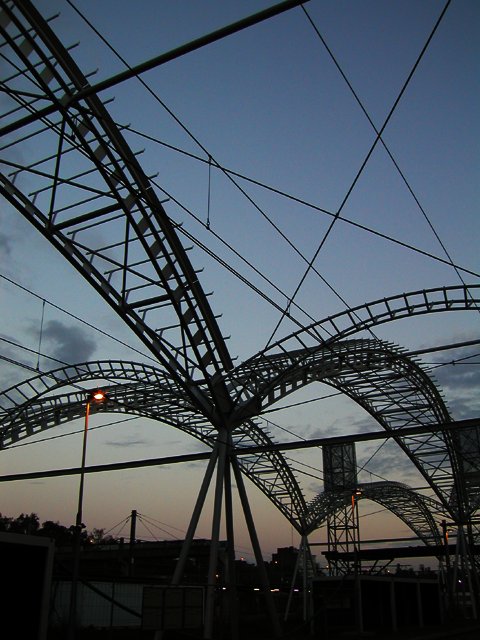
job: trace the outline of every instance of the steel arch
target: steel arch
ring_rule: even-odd
[[[313,352],[374,326],[400,318],[434,312],[478,308],[480,286],[448,287],[413,292],[358,306],[315,323],[270,346],[229,377],[233,365],[215,317],[179,238],[176,224],[171,221],[136,158],[96,94],[76,99],[89,82],[29,0],[13,3],[2,2],[3,16],[0,29],[6,41],[12,72],[3,85],[14,107],[7,115],[6,132],[22,130],[22,136],[5,144],[2,150],[31,150],[33,141],[43,152],[24,167],[13,160],[5,161],[12,173],[0,176],[0,191],[61,253],[101,295],[154,354],[187,412],[191,412],[207,431],[220,426],[230,426],[235,437],[248,439],[256,428],[251,421],[261,410],[259,393],[251,393],[256,370],[269,365],[279,356],[276,382],[271,385],[273,395],[282,384],[291,385]],[[438,408],[435,398],[426,399],[426,387],[412,386],[406,390],[394,381],[395,372],[348,373],[344,370],[324,379],[348,394],[375,416],[380,415],[384,425],[396,430],[410,420],[422,420]],[[434,434],[432,438],[399,440],[440,493],[445,503],[463,505],[463,500],[452,500],[451,492],[455,461],[447,439]],[[423,407],[410,407],[400,415],[398,403],[411,400],[418,389],[420,399],[427,401]],[[109,242],[99,248],[93,226],[109,236]],[[28,196],[27,179],[35,178],[33,200]],[[378,386],[389,383],[387,401]],[[397,414],[386,416],[393,398]],[[52,107],[52,117],[43,114],[44,107]],[[426,454],[439,456],[431,465]]]
[[[100,361],[60,368],[48,374],[41,374],[17,385],[0,394],[0,449],[42,431],[50,429],[61,424],[84,416],[85,391],[80,388],[74,392],[57,394],[62,387],[80,386],[86,382],[102,384],[109,401],[93,410],[134,414],[152,419],[174,427],[196,438],[211,447],[215,445],[217,430],[190,401],[189,397],[162,371],[154,367],[132,362],[116,361]],[[232,432],[232,448],[261,446],[267,449],[265,453],[238,456],[238,462],[241,470],[272,502],[298,531],[302,528],[306,510],[306,502],[293,472],[280,451],[271,450],[272,440],[253,420],[247,420]]]
[[[297,369],[305,356],[310,350],[321,349],[352,336],[358,333],[395,320],[420,315],[451,311],[463,311],[474,310],[478,312],[480,305],[480,284],[471,284],[419,290],[376,300],[337,313],[296,331],[269,346],[245,361],[243,368],[250,370],[252,379],[245,375],[242,384],[237,387],[234,403],[236,407],[246,404],[250,398],[249,390],[250,384],[255,384],[254,371],[266,360],[280,356],[289,361],[291,370]]]
[[[11,173],[0,177],[0,190],[10,203],[40,231],[101,295],[156,357],[161,365],[213,421],[220,419],[205,391],[223,407],[227,394],[223,391],[220,373],[231,368],[232,362],[216,319],[185,250],[178,238],[175,223],[171,221],[136,158],[99,98],[93,95],[71,102],[89,82],[45,21],[29,1],[2,4],[1,32],[8,46],[7,59],[12,70],[3,87],[15,106],[7,115],[6,131],[20,128],[23,136],[4,145],[3,150],[13,149],[17,155],[26,149],[32,161],[26,166],[4,160]],[[45,104],[54,107],[54,114],[22,126],[22,116],[40,113]],[[23,191],[27,186],[25,176],[36,180],[32,201]],[[109,237],[104,246],[98,246],[98,237]]]
[[[413,423],[432,424],[448,420],[448,413],[434,384],[418,365],[396,347],[374,340],[351,340],[303,355],[303,368],[293,373],[287,366],[286,375],[279,375],[280,358],[270,358],[261,370],[256,371],[256,389],[259,411],[304,385],[321,380],[345,393],[362,406],[390,432]],[[92,380],[109,383],[110,397],[117,403],[113,410],[128,412],[161,420],[192,435],[211,446],[215,435],[213,426],[164,372],[154,367],[136,363],[109,361],[88,363],[59,369],[47,375],[39,375],[0,394],[3,422],[2,443],[7,444],[59,423],[82,415],[83,391],[52,397],[51,392],[66,386]],[[241,465],[247,476],[267,495],[299,531],[305,527],[306,510],[303,495],[283,456],[276,452],[242,457]],[[439,476],[443,483],[441,496],[448,507],[447,495],[452,491],[454,479],[449,461],[453,454],[443,433],[432,433],[414,438],[395,436],[399,443],[438,493]],[[239,448],[272,442],[249,416],[232,430],[233,446]],[[442,464],[433,467],[428,456],[433,446],[444,449]],[[239,366],[236,381],[241,384],[241,373],[249,376],[249,370]],[[120,380],[130,381],[119,385]]]
[[[251,400],[247,401],[244,406],[264,409],[301,387],[316,381],[323,382],[341,391],[361,406],[391,434],[395,434],[394,439],[409,457],[453,517],[459,518],[457,492],[464,496],[465,489],[460,470],[457,452],[450,434],[437,429],[430,432],[412,437],[400,435],[402,428],[414,425],[431,426],[451,421],[450,415],[443,399],[432,378],[424,372],[420,365],[397,346],[373,339],[358,339],[335,342],[319,347],[300,350],[290,353],[265,356],[254,362],[248,361],[228,374],[229,386],[236,386],[248,391]]]
[[[423,496],[401,482],[386,482],[364,483],[358,485],[359,492],[355,498],[371,500],[383,506],[399,518],[427,545],[440,545],[442,541],[441,534],[434,513],[438,520],[447,514],[440,503],[430,498]],[[329,515],[351,503],[351,492],[337,491],[320,493],[308,506],[308,534],[321,527]]]

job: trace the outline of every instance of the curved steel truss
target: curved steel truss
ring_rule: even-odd
[[[308,348],[289,353],[264,356],[256,360],[250,360],[228,374],[229,387],[234,385],[254,401],[248,400],[244,406],[267,407],[303,386],[318,381],[331,385],[350,397],[367,411],[391,434],[395,433],[394,439],[410,458],[436,493],[447,509],[455,510],[458,503],[456,494],[459,475],[457,453],[449,435],[433,427],[451,419],[443,399],[431,377],[427,375],[417,363],[396,346],[372,339],[335,341],[322,347]],[[432,426],[431,432],[411,437],[401,435],[402,428],[421,425],[427,427]]]
[[[467,501],[455,445],[449,436],[438,430],[414,438],[401,436],[402,428],[414,425],[432,426],[450,419],[438,389],[420,367],[396,347],[373,340],[352,340],[352,336],[384,323],[411,316],[451,311],[477,309],[480,304],[480,284],[421,290],[378,300],[331,316],[289,335],[234,369],[216,318],[178,234],[178,225],[169,218],[159,196],[98,95],[89,89],[88,77],[78,67],[43,18],[28,0],[1,3],[0,33],[6,43],[1,52],[8,76],[3,83],[4,96],[11,102],[4,116],[2,153],[7,171],[0,175],[0,192],[84,277],[150,350],[159,368],[124,362],[97,362],[64,368],[36,377],[1,394],[2,442],[6,444],[82,415],[82,392],[74,388],[77,384],[100,379],[108,385],[113,403],[108,409],[148,416],[186,431],[210,446],[219,429],[228,429],[235,448],[272,441],[253,420],[267,407],[304,385],[320,380],[342,391],[369,412],[393,436],[433,488],[444,509],[458,520]],[[258,456],[238,457],[243,470],[301,532],[314,521],[321,501],[308,508],[293,474],[280,452],[269,452]],[[406,489],[381,486],[374,490],[378,499],[407,507]],[[425,520],[425,527],[414,513],[409,518],[419,532],[428,530],[425,509],[438,507],[423,500],[414,506]]]
[[[99,361],[61,368],[46,374],[41,374],[0,393],[0,447],[4,447],[35,434],[83,416],[85,411],[85,391],[81,384],[101,385],[109,401],[92,410],[125,413],[142,416],[175,427],[212,447],[216,444],[217,430],[190,401],[189,396],[162,371],[153,367],[132,362],[118,361]],[[247,420],[232,433],[232,447],[238,450],[244,447],[262,446],[268,450],[264,453],[238,456],[239,467],[251,481],[262,490],[281,512],[298,528],[302,527],[306,506],[302,492],[290,467],[281,452],[269,449],[274,441],[252,420]],[[71,389],[76,387],[75,391],[59,394],[60,389]]]
[[[244,363],[245,372],[235,398],[236,405],[248,402],[250,385],[255,386],[255,370],[271,359],[281,358],[283,370],[289,365],[292,370],[298,369],[306,355],[317,349],[324,349],[333,344],[356,334],[399,319],[421,315],[452,311],[478,310],[480,303],[480,284],[472,284],[419,290],[385,298],[347,309],[334,315],[325,318],[293,333],[278,341],[258,353]],[[251,372],[251,381],[246,373],[246,369]]]
[[[15,139],[3,146],[3,156],[9,148],[12,158],[29,157],[28,165],[4,159],[10,174],[1,176],[0,191],[62,254],[101,295],[151,351],[161,365],[195,400],[205,414],[211,415],[211,404],[202,388],[215,398],[219,392],[214,383],[215,375],[232,367],[231,359],[213,313],[175,228],[142,168],[100,99],[95,95],[77,99],[88,81],[50,28],[30,2],[2,4],[1,32],[7,44],[10,75],[3,83],[12,105],[0,134],[16,132]],[[26,177],[35,179],[35,189],[27,196],[22,190],[29,182]],[[46,107],[54,108],[50,116],[41,115]]]
[[[348,340],[321,350],[306,350],[302,358],[303,366],[292,372],[287,358],[286,374],[281,374],[281,358],[267,358],[263,367],[255,372],[258,415],[267,407],[304,385],[320,380],[337,388],[367,410],[389,433],[396,431],[395,439],[430,483],[441,499],[446,511],[451,506],[448,499],[455,485],[454,462],[457,458],[448,438],[441,430],[414,437],[401,436],[401,428],[419,424],[425,425],[448,421],[448,412],[433,382],[422,370],[420,366],[395,346],[376,340]],[[184,431],[210,446],[215,445],[216,429],[171,377],[155,367],[131,362],[108,361],[87,363],[61,368],[46,374],[41,374],[0,394],[1,444],[5,446],[33,434],[83,415],[84,390],[79,384],[100,384],[107,390],[110,401],[106,408],[110,411],[131,413],[155,419]],[[265,453],[239,456],[241,469],[269,498],[301,533],[312,518],[300,488],[283,455],[276,450]],[[258,445],[268,446],[272,441],[250,416],[232,430],[232,446],[240,453],[242,448]],[[252,377],[245,365],[240,365],[233,376],[238,384],[242,384],[242,376]],[[431,450],[441,451],[441,457],[432,463]],[[73,392],[58,395],[58,390],[76,388]]]
[[[445,517],[445,512],[437,501],[421,495],[404,484],[397,482],[376,482],[359,484],[356,499],[367,499],[375,502],[383,506],[399,518],[427,545],[441,545],[442,539],[438,524],[441,517]],[[320,493],[309,505],[309,533],[319,528],[326,522],[328,516],[339,509],[349,506],[351,502],[351,492],[338,491]]]

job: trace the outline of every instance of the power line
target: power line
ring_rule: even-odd
[[[142,516],[140,517],[146,518],[157,526],[160,525],[174,529],[183,534],[187,533],[186,532],[185,530],[169,524],[162,522],[155,518],[151,516],[147,516],[144,514],[139,514],[137,511],[137,516]],[[159,523],[157,524],[154,523]]]
[[[452,262],[449,256],[449,261],[430,252],[398,239],[391,235],[383,233],[377,230],[340,215],[337,220],[348,225],[414,252],[446,265],[453,266],[456,270],[475,277],[480,277],[480,274],[457,264]],[[318,212],[331,217],[335,217],[335,213],[297,196],[236,171],[216,163],[213,167],[218,169],[222,172],[234,176],[252,184]],[[197,161],[212,166],[211,159],[207,160],[199,156],[140,131],[129,125],[126,128],[129,132]],[[196,218],[197,222],[207,228],[199,218]],[[159,188],[165,193],[164,189],[160,187]],[[381,143],[385,145],[382,138]],[[190,211],[186,211],[192,215]]]
[[[64,105],[70,107],[91,96],[99,93],[141,74],[214,42],[288,10],[299,5],[302,0],[285,0],[278,4],[208,34],[197,39],[137,65],[115,75],[101,81],[94,85],[87,85],[68,96],[68,102]],[[0,131],[0,135],[6,135],[14,132],[39,120],[44,119],[58,110],[58,105],[55,103],[32,112],[22,118],[3,127]]]
[[[212,162],[212,157],[198,140],[184,124],[177,118],[174,115],[160,99],[157,94],[150,89],[143,79],[137,76],[142,85],[159,102],[185,131],[196,144],[207,154],[210,169]],[[70,0],[68,0],[69,4],[77,13],[89,26],[96,34],[123,63],[128,69],[131,69],[127,62],[112,46],[88,20],[74,5]],[[231,272],[242,280],[246,284],[250,286],[254,291],[276,307],[279,308],[275,303],[258,289],[251,284],[246,278],[241,277],[239,273],[230,268]],[[240,186],[235,181],[234,183],[256,208],[264,215],[264,213]],[[332,286],[322,278],[324,277],[317,272],[319,276],[341,300],[344,305],[348,306],[346,302]],[[274,225],[277,230],[291,245],[308,264],[307,260],[279,229]],[[210,251],[209,254],[210,255],[218,260],[218,256]],[[283,296],[287,297],[286,294],[277,288],[277,290],[281,292]],[[215,161],[216,166],[222,170],[221,166]],[[291,306],[292,300],[290,300],[287,309]],[[334,220],[339,216],[339,211],[335,216]],[[229,266],[224,261],[222,266]],[[267,217],[271,224],[275,224],[271,220]],[[311,268],[315,271],[312,265],[310,265],[308,270]],[[283,311],[282,319],[284,316],[286,311]],[[206,250],[205,244],[201,247]],[[253,266],[250,262],[250,267],[253,268]],[[209,228],[208,224],[205,228]],[[257,269],[256,273],[260,273]],[[309,314],[305,314],[310,318]]]
[[[120,531],[115,535],[119,536],[118,535],[123,529],[130,518],[130,515],[128,516],[118,523],[112,526],[111,528],[104,532],[104,535],[108,535],[112,531],[117,528],[121,526],[121,527]]]
[[[156,360],[150,355],[144,353],[96,326],[76,315],[68,311],[64,308],[54,303],[15,281],[4,274],[0,273],[0,278],[38,299],[75,320],[85,325],[99,333],[105,337],[107,337],[112,340],[134,352],[158,364]]]
[[[158,95],[148,85],[139,75],[137,79],[145,89],[167,112],[190,138],[205,154],[210,164],[213,162],[216,167],[222,171],[227,178],[254,207],[260,214],[275,230],[299,256],[322,281],[342,303],[348,308],[348,304],[339,293],[309,261],[306,257],[251,197],[232,177],[233,176],[223,171],[222,166],[217,162],[213,156],[198,139],[172,111]],[[71,0],[67,0],[68,3],[112,52],[125,66],[131,73],[133,69],[129,64],[108,41],[94,26],[79,9],[75,6]],[[283,316],[288,315],[288,311],[293,301],[290,300],[287,311],[283,311]],[[158,188],[171,197],[161,186],[155,183]],[[300,322],[296,322],[299,326],[303,326]],[[309,317],[311,316],[302,310]],[[284,297],[289,297],[283,293]]]
[[[186,126],[180,121],[160,98],[156,93],[151,90],[149,86],[145,83],[141,77],[137,76],[138,80],[144,87],[175,120],[198,146],[208,155],[210,163],[213,159],[211,156]],[[67,0],[71,6],[96,34],[110,49],[122,62],[127,68],[129,72],[133,72],[134,70],[126,61],[111,45],[88,20],[74,5],[70,0]],[[233,183],[258,210],[268,220],[270,224],[274,225],[277,230],[292,247],[306,262],[306,259],[273,222],[248,195],[230,176],[229,178]],[[251,284],[247,279],[240,276],[241,275],[223,262],[224,267],[228,267],[232,273],[241,279],[245,283],[252,287],[255,292],[263,297],[276,307],[275,303]],[[280,4],[262,13],[268,14],[272,12],[273,16],[277,10],[280,10]],[[284,2],[283,4],[285,8],[289,5],[293,6],[299,3],[291,2]],[[167,193],[162,187],[151,180],[153,184]],[[93,90],[93,87],[87,87],[89,96]],[[209,253],[211,257],[218,258],[211,250]],[[278,287],[274,287],[285,297],[287,297]],[[309,319],[314,320],[311,316],[302,310],[306,314]],[[261,271],[256,269],[257,274],[262,276]],[[198,245],[197,239],[193,238],[197,245]],[[168,196],[173,200],[175,200],[172,196]],[[205,244],[202,250],[206,250]],[[304,326],[300,323],[296,323],[300,326]],[[215,162],[216,166],[221,166]],[[99,84],[103,86],[104,82]],[[252,264],[248,265],[253,268]],[[277,310],[281,310],[280,306]],[[325,283],[329,286],[326,280]],[[177,200],[176,202],[181,206]],[[239,253],[236,254],[240,257]],[[273,286],[273,283],[269,283]],[[333,288],[331,290],[335,292]],[[117,80],[115,84],[119,81]]]
[[[65,434],[61,434],[40,439],[36,440],[33,442],[23,442],[8,446],[2,448],[2,451],[12,450],[17,448],[46,442],[58,439],[72,436],[77,435],[83,433],[84,429],[83,428],[78,430],[70,432]],[[135,420],[139,420],[140,416],[135,416],[126,418],[106,423],[101,425],[89,427],[89,432],[96,430],[102,429],[111,426],[116,426],[119,424]]]
[[[142,514],[137,513],[137,516],[141,523],[148,529],[151,534],[153,532],[147,527],[146,523],[156,528],[163,533],[164,533],[177,540],[181,539],[180,538],[158,524],[153,522],[145,516],[142,516]],[[170,526],[163,523],[161,523],[165,526]],[[184,531],[182,533],[186,534]]]
[[[478,427],[480,423],[480,418],[456,421],[418,427],[406,427],[394,432],[377,431],[346,436],[338,436],[310,439],[306,441],[296,441],[254,446],[240,447],[234,450],[235,455],[241,456],[273,451],[285,451],[348,443],[391,438],[398,435],[407,436],[443,431],[447,432],[468,427]],[[146,459],[117,463],[104,464],[89,466],[84,469],[84,473],[94,473],[172,464],[206,460],[211,457],[212,451]],[[0,476],[0,482],[6,482],[27,479],[73,475],[80,473],[81,469],[77,467],[52,470],[30,472],[18,474],[11,474]]]
[[[264,417],[266,414],[288,409],[323,400],[343,395],[341,392],[335,392],[304,401],[303,401],[264,411],[260,417],[267,425],[269,424],[295,437],[299,437],[306,441],[306,439],[291,430],[281,426]],[[406,355],[416,355],[469,346],[476,344],[480,341],[475,340],[419,350],[407,352]],[[35,442],[22,442],[5,448],[5,450],[32,445],[79,434],[83,430],[78,430],[66,434],[62,434],[36,440]],[[0,359],[38,374],[38,370],[29,365],[0,354]],[[90,431],[116,425],[125,422],[139,419],[139,416],[132,417],[118,420],[102,425],[90,428]],[[464,360],[477,356],[475,354],[472,356],[467,356],[444,363],[438,364],[437,367],[459,364]],[[33,350],[5,338],[0,337],[1,340],[21,349],[34,353]],[[369,470],[365,469],[366,464],[376,455],[378,449],[358,471],[366,470],[369,474],[384,480],[386,479]],[[51,359],[67,366],[71,366],[69,364],[42,353],[42,357]],[[305,464],[298,461],[291,459],[297,464]],[[49,375],[49,372],[42,372],[42,375]],[[385,443],[385,442],[380,445],[379,450]]]
[[[380,136],[380,142],[387,153],[401,178],[425,219],[448,259],[448,263],[454,268],[462,284],[467,286],[457,266],[453,261],[447,249],[433,225],[426,212],[393,155],[383,139]],[[352,85],[343,71],[332,51],[327,44],[306,8],[302,5],[302,9],[309,22],[320,40],[349,89],[376,134],[380,135],[373,121]]]
[[[336,219],[334,220],[339,219],[340,216],[338,215],[337,218],[334,218]],[[380,136],[380,134],[378,134],[380,139],[381,139]],[[335,214],[333,215],[337,215],[337,214]],[[313,264],[312,267],[313,269]],[[112,337],[111,335],[110,337]],[[128,346],[127,344],[126,346]],[[333,223],[332,224],[333,226]]]
[[[0,336],[0,341],[4,342],[10,345],[36,355],[45,359],[48,359],[65,366],[72,366],[71,364],[54,357],[41,352],[30,348],[15,342],[9,339]],[[30,370],[40,373],[39,367],[38,363],[35,368],[25,364],[17,362],[18,366],[21,366]],[[44,376],[49,374],[44,372]]]
[[[434,27],[421,51],[401,89],[382,126],[378,131],[375,139],[363,161],[332,220],[325,233],[299,282],[292,295],[289,302],[285,308],[283,313],[276,325],[267,343],[266,348],[270,345],[289,308],[313,267],[313,265],[324,246],[341,212],[346,204],[358,181],[372,155],[382,135],[406,90],[442,19],[451,1],[452,0],[448,0],[436,22]]]
[[[338,391],[332,393],[321,396],[311,399],[297,402],[270,409],[267,409],[262,412],[262,416],[271,413],[281,411],[286,409],[293,408],[322,400],[327,399],[334,397],[343,396],[342,392]]]
[[[288,456],[285,456],[285,459],[294,463],[294,464],[298,464],[303,465],[307,467],[318,472],[321,476],[315,476],[297,469],[291,468],[294,470],[305,475],[307,475],[316,479],[323,481],[324,477],[323,472],[319,469],[296,460]],[[267,419],[267,420],[264,419],[267,425],[271,425],[307,443],[309,440],[298,434]],[[382,480],[386,481],[387,479],[363,467],[358,471],[366,470],[369,474],[374,476]],[[386,441],[379,447],[381,448]]]

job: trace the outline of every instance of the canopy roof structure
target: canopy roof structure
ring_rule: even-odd
[[[471,521],[480,504],[480,484],[472,479],[480,469],[480,456],[460,445],[466,441],[435,426],[453,420],[441,392],[431,374],[404,349],[375,335],[374,329],[399,320],[468,311],[479,314],[480,284],[463,284],[419,289],[347,308],[322,320],[297,321],[292,313],[293,297],[281,312],[279,324],[286,316],[297,328],[280,338],[271,340],[254,355],[236,365],[214,311],[183,239],[196,242],[196,238],[168,213],[166,203],[125,138],[128,127],[117,124],[103,101],[104,90],[182,54],[181,49],[94,85],[31,1],[1,2],[3,51],[9,67],[2,88],[11,103],[0,128],[7,172],[0,174],[0,191],[8,203],[37,230],[90,285],[146,348],[154,363],[106,360],[75,363],[38,374],[0,393],[0,446],[5,448],[32,435],[84,416],[85,387],[101,386],[108,399],[101,411],[145,416],[185,432],[210,447],[213,453],[205,482],[210,482],[215,464],[219,468],[216,516],[218,528],[223,480],[228,497],[230,465],[242,493],[240,471],[262,491],[301,535],[306,536],[324,523],[328,513],[344,507],[348,494],[330,491],[308,501],[284,454],[273,447],[274,441],[258,419],[291,394],[317,381],[327,385],[354,401],[395,440],[432,491],[428,498],[397,482],[361,484],[362,497],[380,503],[406,523],[425,544],[440,545],[439,521],[447,516],[460,526]],[[300,2],[288,2],[205,39],[205,44],[295,7]],[[234,453],[251,446],[265,446],[263,453],[240,456]],[[425,434],[402,435],[402,429],[423,425]],[[201,39],[184,51],[202,47]]]

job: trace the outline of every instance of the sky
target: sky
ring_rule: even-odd
[[[134,78],[101,94],[117,124],[130,125],[124,136],[153,182],[168,214],[281,308],[293,295],[332,220],[331,214],[341,211],[295,298],[297,320],[321,319],[350,307],[405,292],[454,285],[479,283],[479,118],[480,4],[475,0],[453,0],[402,94],[401,92],[445,4],[437,0],[312,0],[299,7],[143,74],[150,93]],[[55,366],[55,359],[69,363],[108,359],[153,361],[120,319],[20,214],[2,202],[0,213],[1,390],[32,375],[10,360],[45,371]],[[272,5],[261,0],[103,1],[33,0],[44,17],[60,14],[51,24],[64,45],[80,44],[70,53],[85,74],[98,69],[90,81],[97,82],[126,68],[105,42],[132,66]],[[183,537],[205,464],[198,463],[92,475],[87,478],[84,509],[86,525],[115,533],[133,508],[162,525],[162,530],[140,528],[139,537]],[[189,254],[213,308],[236,364],[261,350],[271,338],[287,337],[297,326],[280,318],[280,311],[196,246]],[[141,419],[122,421],[115,416],[93,416],[87,462],[94,464],[201,451],[201,444],[165,425]],[[273,438],[280,441],[377,430],[372,418],[346,398],[338,396],[268,413],[268,427]],[[378,327],[377,336],[413,351],[478,340],[478,310],[410,318]],[[478,417],[479,349],[476,345],[422,355],[422,363],[432,368],[454,419]],[[74,522],[77,478],[59,478],[1,484],[0,511],[6,516],[35,511],[42,521]],[[2,474],[79,465],[82,424],[76,422],[2,452]],[[356,447],[363,482],[383,478],[418,486],[419,478],[392,444],[369,443]],[[279,547],[299,544],[296,534],[265,497],[249,485],[249,494],[265,558]],[[365,501],[361,505],[361,529],[364,539],[411,535],[404,525],[376,505]],[[320,449],[288,452],[308,500],[323,489]],[[318,383],[288,398],[287,405],[331,394],[332,390]],[[252,553],[239,515],[236,549],[249,559]],[[378,143],[355,181],[374,142],[388,117],[382,138],[396,164]],[[209,538],[210,514],[207,508],[196,534]],[[231,174],[208,166],[208,156]],[[311,541],[325,541],[323,529]]]

